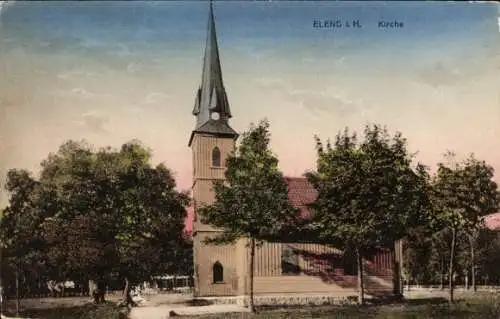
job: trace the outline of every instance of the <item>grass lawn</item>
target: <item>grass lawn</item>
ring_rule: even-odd
[[[458,300],[455,304],[450,306],[445,299],[440,298],[409,300],[403,302],[379,305],[368,305],[364,307],[354,306],[335,307],[329,306],[311,308],[265,309],[260,309],[257,314],[223,314],[206,316],[188,317],[183,318],[198,319],[268,319],[331,318],[367,318],[408,319],[413,318],[417,319],[426,318],[470,318],[485,319],[500,318],[500,298],[492,295],[479,295],[474,297]]]
[[[126,319],[127,316],[123,309],[118,307],[114,302],[108,302],[101,305],[89,304],[91,303],[82,306],[66,307],[54,308],[40,309],[26,310],[19,314],[21,318],[40,319]],[[6,314],[10,317],[14,317],[14,314]]]
[[[485,319],[500,318],[500,297],[492,294],[479,294],[469,297],[463,297],[454,304],[450,306],[446,300],[442,298],[414,299],[396,303],[367,305],[363,307],[353,306],[336,307],[332,306],[292,308],[259,308],[257,314],[244,313],[209,315],[181,318],[200,319],[270,319],[319,318],[386,318],[390,319],[407,318],[470,318]],[[110,301],[109,303],[102,305],[88,304],[84,306],[66,307],[49,309],[27,310],[20,315],[24,318],[59,319],[127,319],[125,312]]]

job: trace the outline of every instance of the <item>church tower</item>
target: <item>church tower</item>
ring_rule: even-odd
[[[198,211],[201,205],[214,203],[214,194],[212,189],[214,181],[224,179],[225,165],[225,159],[235,148],[235,144],[238,134],[229,126],[229,119],[232,117],[222,77],[212,2],[210,2],[208,25],[203,64],[201,84],[196,94],[193,113],[196,118],[196,125],[191,134],[188,145],[192,148],[193,162],[193,176],[192,193],[194,209],[193,238],[193,245],[195,296],[209,296],[236,295],[238,288],[238,280],[234,245],[218,246],[204,244],[203,239],[216,235],[218,230],[210,226],[201,223]]]

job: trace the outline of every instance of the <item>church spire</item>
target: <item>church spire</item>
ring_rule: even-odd
[[[213,9],[212,1],[210,0],[208,26],[206,42],[203,63],[202,77],[201,84],[196,95],[193,113],[197,118],[196,127],[194,132],[220,134],[226,135],[229,134],[237,136],[237,133],[228,125],[228,119],[232,117],[225,89],[223,83],[219,54],[216,32]]]

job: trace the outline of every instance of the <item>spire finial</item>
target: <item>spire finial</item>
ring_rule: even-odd
[[[202,79],[200,87],[197,92],[193,112],[197,119],[196,128],[197,132],[205,132],[221,134],[223,133],[236,136],[237,134],[229,125],[228,120],[232,117],[226,93],[223,82],[218,47],[214,14],[213,9],[213,0],[209,0],[209,15],[207,29],[207,33],[203,63]]]
[[[209,0],[209,16],[207,28],[207,36],[204,56],[202,78],[202,82],[195,101],[195,106],[192,114],[197,116],[198,126],[203,124],[212,118],[212,113],[217,113],[221,120],[225,121],[231,117],[231,114],[223,82],[218,49],[215,21],[212,4],[214,0]]]

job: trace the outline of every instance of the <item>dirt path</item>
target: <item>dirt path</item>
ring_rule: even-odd
[[[129,315],[129,319],[159,319],[168,318],[172,310],[176,316],[194,316],[211,314],[230,313],[237,313],[248,312],[248,308],[236,305],[221,305],[199,306],[195,306],[169,305],[171,306],[165,305],[164,306],[142,307],[133,308]]]

